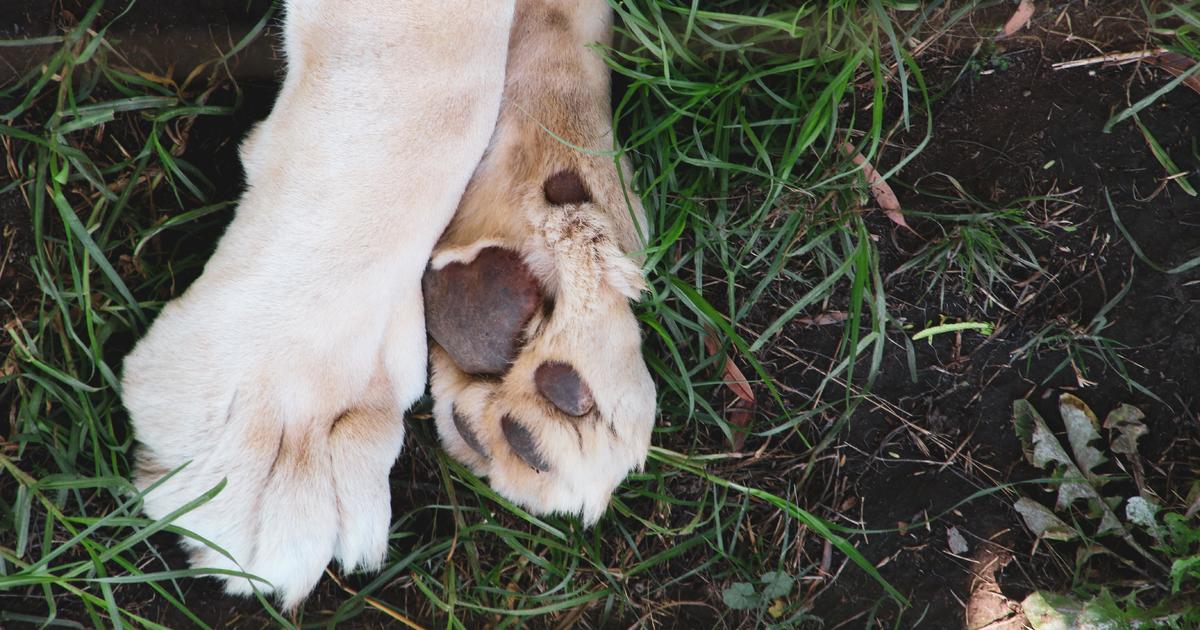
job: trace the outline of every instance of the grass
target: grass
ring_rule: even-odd
[[[819,565],[825,548],[874,579],[875,597],[892,609],[907,607],[902,584],[888,584],[854,548],[862,531],[810,497],[811,473],[881,374],[885,349],[908,334],[889,312],[877,234],[886,221],[874,213],[854,152],[877,164],[893,135],[929,133],[929,97],[921,70],[905,47],[934,9],[899,1],[779,3],[762,0],[641,0],[615,4],[617,44],[605,53],[617,80],[616,119],[653,223],[652,241],[646,252],[651,291],[638,308],[648,337],[647,358],[659,384],[661,417],[647,469],[626,481],[601,525],[586,531],[571,519],[537,518],[512,505],[440,451],[426,413],[410,416],[410,440],[393,476],[394,520],[389,561],[379,574],[348,577],[321,590],[306,613],[288,619],[263,599],[243,613],[284,626],[433,618],[447,627],[643,623],[678,617],[713,625],[814,624],[812,601],[829,584],[829,567]],[[163,532],[182,534],[168,522],[145,520],[128,477],[133,440],[119,402],[119,362],[157,311],[198,273],[232,207],[228,184],[215,179],[211,147],[197,149],[192,130],[232,117],[241,98],[230,69],[233,59],[272,24],[269,5],[252,4],[253,27],[245,38],[222,43],[211,61],[172,78],[123,56],[107,30],[120,23],[124,2],[95,0],[58,35],[11,43],[40,61],[15,82],[0,86],[0,132],[11,182],[0,184],[0,200],[17,199],[30,217],[29,291],[5,306],[0,371],[0,408],[12,423],[0,446],[0,532],[0,590],[35,598],[18,612],[0,612],[0,621],[157,628],[154,616],[168,614],[173,623],[204,625],[189,598],[200,570],[182,569]],[[1018,218],[1020,204],[978,213],[978,204],[964,190],[952,202],[970,205],[973,213],[924,217],[943,234],[904,271],[956,275],[991,292],[1010,282],[1012,267],[1038,264],[1021,243],[1037,230]],[[760,358],[804,316],[829,311],[845,313],[828,371],[800,397]],[[747,368],[762,408],[748,427],[732,421],[723,408],[722,367],[729,358]],[[752,457],[730,446],[746,434],[776,444],[773,452]],[[1195,5],[1185,3],[1155,23],[1160,31],[1196,15]],[[1175,30],[1178,46],[1195,51],[1195,26]],[[708,337],[718,339],[718,353],[705,350]]]
[[[927,197],[939,201],[940,212],[909,212],[910,216],[928,219],[937,233],[888,275],[897,276],[910,272],[923,276],[927,293],[936,293],[939,307],[945,304],[948,293],[972,301],[981,295],[984,313],[991,306],[1005,308],[1016,300],[1014,289],[1020,281],[1011,274],[1020,269],[1025,275],[1043,271],[1030,243],[1047,238],[1048,232],[1032,221],[1029,206],[1050,199],[1046,197],[1022,198],[1000,207],[994,207],[968,192],[954,177],[944,173],[935,173],[926,177],[944,179],[951,185],[951,193],[935,193],[923,178],[912,186]]]

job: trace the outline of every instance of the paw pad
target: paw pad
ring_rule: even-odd
[[[459,434],[469,447],[477,453],[485,458],[490,458],[489,452],[472,429],[466,419],[455,409],[452,409],[452,417],[453,423]]]
[[[498,247],[484,248],[470,263],[450,263],[441,269],[427,271],[422,281],[425,304],[427,329],[430,335],[447,353],[462,371],[476,375],[499,375],[505,373],[516,356],[523,329],[542,304],[542,295],[536,279],[516,252]]]
[[[565,414],[576,417],[584,416],[594,408],[594,399],[591,391],[575,369],[565,362],[549,361],[540,365],[535,371],[534,380],[539,393]]]
[[[549,471],[550,467],[539,451],[532,433],[524,426],[509,415],[504,415],[501,421],[501,427],[505,438],[515,453],[527,464],[537,470],[543,472]]]
[[[591,201],[591,196],[581,178],[576,172],[569,170],[561,170],[547,178],[543,185],[543,190],[546,201],[550,204],[555,206],[562,205],[583,203]]]

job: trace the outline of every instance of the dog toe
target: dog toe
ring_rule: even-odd
[[[569,416],[578,417],[588,414],[594,407],[594,399],[591,391],[575,369],[567,363],[559,361],[548,361],[541,364],[535,371],[534,380],[539,393],[561,411]]]

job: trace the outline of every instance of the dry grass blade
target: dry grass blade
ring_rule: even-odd
[[[1158,48],[1121,53],[1108,53],[1101,55],[1055,63],[1051,66],[1054,71],[1104,64],[1120,65],[1144,60],[1164,53],[1166,49]]]
[[[424,630],[424,627],[416,623],[377,600],[368,596],[364,596],[363,601],[369,606],[381,612],[396,621],[413,630]],[[344,591],[352,596],[358,595],[358,592],[344,583],[332,570],[326,568],[325,573]]]
[[[1154,56],[1146,58],[1145,62],[1161,69],[1176,77],[1183,75],[1196,65],[1195,61],[1183,55],[1174,52],[1164,51]],[[1200,76],[1193,74],[1184,79],[1183,84],[1200,94]]]
[[[848,318],[848,313],[844,311],[828,311],[816,315],[800,317],[795,320],[797,324],[805,326],[820,326],[838,324],[842,323]]]

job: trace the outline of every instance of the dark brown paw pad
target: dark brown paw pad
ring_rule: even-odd
[[[546,201],[552,206],[583,203],[591,201],[591,196],[580,176],[576,172],[569,170],[562,170],[548,177],[543,184],[543,191]]]
[[[550,361],[541,364],[535,371],[534,380],[539,393],[561,411],[570,416],[579,417],[588,414],[594,407],[594,399],[590,389],[574,368],[565,362]]]
[[[505,438],[514,452],[528,465],[541,472],[546,472],[550,470],[550,466],[538,449],[533,435],[526,427],[506,414],[501,420],[501,427]]]
[[[425,303],[426,325],[429,335],[439,344],[462,371],[476,375],[500,375],[507,371],[518,352],[523,330],[542,303],[542,294],[536,279],[516,252],[501,247],[491,247],[481,250],[474,260],[468,263],[451,263],[439,270],[427,270],[422,282]]]
[[[484,458],[491,458],[488,451],[471,428],[466,418],[461,415],[456,408],[452,408],[452,417],[453,423],[460,436],[468,446]]]

